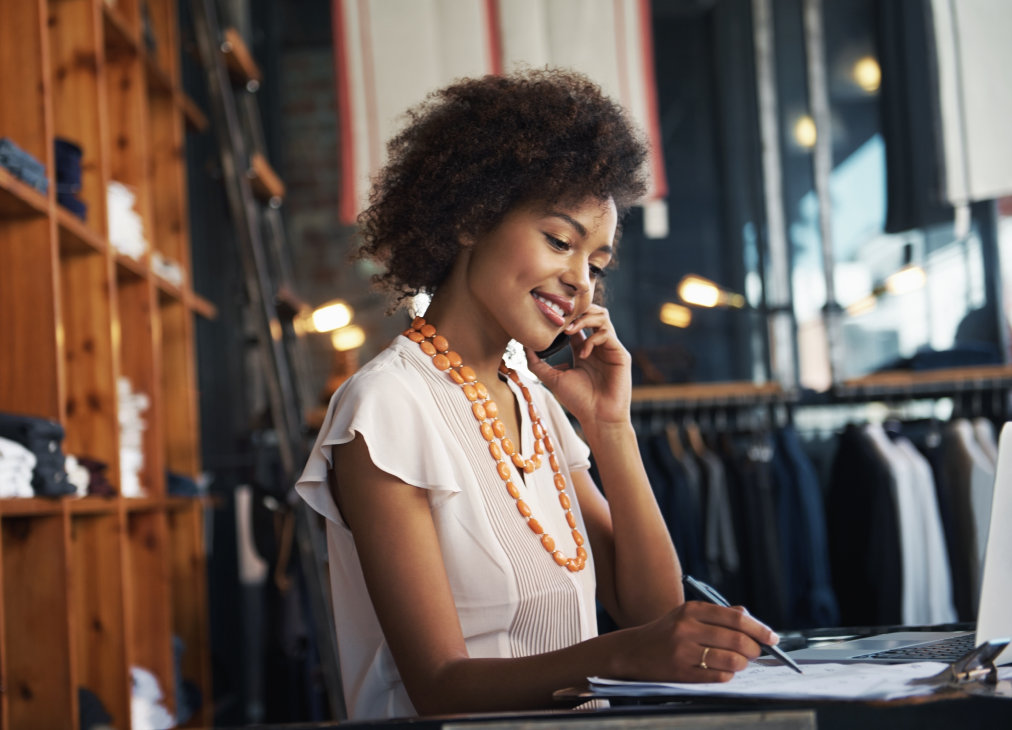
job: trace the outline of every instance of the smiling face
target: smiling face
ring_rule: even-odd
[[[466,284],[470,305],[486,327],[499,326],[505,335],[537,350],[546,348],[565,326],[590,306],[599,280],[612,259],[618,218],[614,201],[593,198],[578,204],[548,206],[536,204],[518,207],[506,215],[500,225],[473,243],[466,261]]]

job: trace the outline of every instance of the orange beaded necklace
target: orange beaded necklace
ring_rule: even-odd
[[[571,507],[571,501],[566,492],[566,481],[560,470],[552,441],[542,424],[528,388],[522,384],[516,372],[501,362],[498,370],[519,386],[527,404],[534,438],[534,456],[525,460],[506,433],[505,425],[497,418],[498,406],[490,397],[486,386],[479,382],[473,369],[463,364],[460,355],[450,349],[446,338],[436,333],[436,328],[420,317],[416,317],[404,335],[418,344],[423,352],[430,357],[436,368],[447,373],[460,388],[471,405],[472,413],[478,422],[481,434],[486,441],[498,474],[505,483],[506,490],[515,501],[518,510],[546,551],[550,553],[557,564],[573,572],[582,571],[586,565],[588,554]],[[542,455],[546,452],[554,476],[553,481],[576,547],[576,558],[568,557],[557,549],[554,538],[545,531],[532,513],[530,506],[521,498],[520,490],[511,479],[512,471],[509,462],[525,473],[532,473],[542,465]]]

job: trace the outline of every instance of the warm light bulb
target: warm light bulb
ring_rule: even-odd
[[[671,302],[667,302],[661,305],[660,314],[660,319],[663,323],[674,327],[683,328],[688,327],[691,322],[692,316],[691,310],[687,307]]]
[[[854,317],[874,311],[877,306],[877,297],[873,294],[869,294],[853,302],[845,308],[847,315]]]
[[[365,340],[365,332],[359,325],[351,325],[340,328],[333,332],[331,339],[334,349],[342,352],[355,349],[361,346]]]
[[[812,117],[806,114],[801,116],[796,120],[793,131],[794,138],[796,142],[801,148],[810,149],[815,146],[817,139],[817,129],[814,121]]]
[[[717,306],[721,300],[721,290],[716,284],[701,277],[690,275],[683,278],[678,287],[678,295],[686,303],[709,308]]]
[[[873,93],[879,90],[881,83],[881,69],[876,59],[870,56],[866,56],[857,60],[854,65],[852,71],[852,75],[854,80],[862,90],[868,93]]]
[[[920,266],[912,265],[907,265],[891,275],[886,280],[885,285],[886,289],[890,294],[897,295],[906,294],[921,288],[926,284],[926,275],[924,271]]]
[[[335,300],[315,309],[311,316],[311,330],[323,333],[332,331],[350,324],[352,317],[352,310],[346,303],[340,300]]]

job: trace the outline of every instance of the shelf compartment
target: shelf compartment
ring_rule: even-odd
[[[13,588],[3,591],[3,633],[6,670],[4,680],[8,727],[71,727],[76,725],[78,706],[73,662],[62,659],[76,654],[70,635],[70,596],[66,577],[68,573],[68,551],[67,518],[62,514],[31,517],[4,517],[0,522],[2,534],[2,577],[5,585]]]
[[[188,214],[185,196],[185,166],[184,135],[182,120],[171,97],[154,96],[149,99],[150,173],[152,184],[160,193],[152,199],[152,240],[155,248],[165,257],[181,266],[184,272],[190,269],[189,245],[187,219]]]
[[[161,386],[164,397],[162,410],[162,431],[165,447],[165,469],[195,478],[200,472],[199,427],[192,314],[184,302],[163,299],[160,304],[162,373]]]
[[[180,662],[182,681],[191,683],[200,690],[203,705],[199,708],[190,708],[195,711],[187,726],[210,727],[213,723],[213,705],[211,701],[210,642],[206,611],[207,599],[206,554],[204,540],[203,503],[190,499],[184,507],[169,511],[167,515],[171,547],[170,553],[173,608],[173,633],[182,641],[183,649]]]
[[[87,207],[87,221],[100,235],[104,235],[106,215],[104,125],[101,112],[104,68],[95,4],[86,0],[63,0],[50,4],[49,39],[53,101],[54,137],[67,140],[81,147],[81,189],[78,197]]]
[[[112,717],[111,726],[130,727],[130,684],[126,640],[123,628],[126,624],[123,572],[123,549],[124,517],[117,511],[108,514],[75,515],[70,522],[71,616],[75,641],[78,684],[94,693]]]
[[[126,588],[128,639],[128,654],[130,665],[140,667],[152,673],[158,680],[167,708],[174,713],[175,707],[174,696],[175,692],[174,669],[171,641],[172,623],[171,610],[169,549],[165,513],[156,509],[149,511],[128,511],[125,516],[127,525],[126,556]]]
[[[164,495],[164,465],[159,413],[160,395],[160,372],[163,365],[158,349],[158,324],[154,289],[149,279],[128,275],[117,277],[117,320],[119,324],[120,338],[118,349],[119,375],[129,380],[131,392],[145,394],[148,401],[147,408],[139,415],[145,425],[141,438],[142,466],[139,472],[140,486],[146,496],[159,497]],[[120,487],[122,492],[124,475],[121,475]],[[125,445],[121,435],[121,448]]]
[[[176,52],[179,45],[179,33],[177,9],[175,3],[168,0],[151,0],[148,4],[148,18],[150,22],[150,27],[157,46],[152,50],[146,49],[154,64],[157,68],[161,69],[172,87],[178,87],[180,77]]]
[[[0,311],[8,314],[0,333],[0,351],[7,353],[0,384],[0,410],[63,421],[62,389],[63,371],[58,334],[60,313],[58,306],[60,299],[57,283],[56,245],[51,239],[51,222],[48,218],[0,219],[0,251],[3,255],[3,264],[0,268]]]
[[[56,205],[58,231],[61,254],[67,256],[97,254],[106,254],[110,248],[106,239],[102,235],[95,231],[79,218],[60,206]]]
[[[44,165],[52,181],[51,130],[48,109],[50,102],[50,83],[47,57],[45,51],[46,3],[41,0],[19,0],[15,2],[0,2],[0,50],[2,48],[3,100],[0,104],[0,137],[7,137],[27,153]],[[14,188],[14,199],[27,203],[30,209],[45,211],[45,206],[39,204],[47,198],[26,185],[27,192]],[[13,201],[3,200],[9,193],[0,191],[0,215],[6,214],[5,205]],[[0,176],[0,190],[7,191],[8,187]]]
[[[148,133],[148,103],[153,97],[147,93],[147,80],[143,61],[139,55],[120,55],[106,60],[105,93],[108,123],[107,141],[109,153],[108,182],[115,181],[127,186],[134,194],[133,210],[139,215],[149,247],[152,243],[152,182],[150,172],[150,143]]]
[[[63,443],[64,453],[95,459],[108,465],[108,477],[111,483],[119,485],[119,445],[113,317],[113,273],[108,256],[93,254],[61,257],[59,269],[60,273],[65,371],[64,406],[66,436]]]
[[[49,201],[46,195],[18,179],[4,168],[0,166],[0,217],[7,218],[13,218],[43,216],[49,212]]]

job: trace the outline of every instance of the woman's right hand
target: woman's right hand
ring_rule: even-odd
[[[619,670],[619,676],[646,681],[689,682],[726,682],[761,654],[760,644],[775,645],[780,639],[769,627],[754,618],[741,606],[729,607],[694,601],[688,601],[653,622],[625,630],[621,645],[626,647]]]

